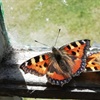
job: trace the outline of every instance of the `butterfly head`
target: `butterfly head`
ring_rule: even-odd
[[[57,48],[53,47],[52,46],[52,51],[55,52],[57,51]]]
[[[52,47],[53,56],[55,56],[55,58],[60,60],[62,57],[60,50],[54,47]]]

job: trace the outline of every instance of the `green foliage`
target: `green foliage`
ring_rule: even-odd
[[[65,39],[66,36],[67,43],[69,41],[86,38],[88,38],[94,41],[96,40],[98,42],[100,38],[100,0],[27,0],[3,0],[3,2],[5,13],[5,19],[7,28],[10,33],[14,33],[17,32],[20,36],[18,37],[20,37],[19,41],[27,44],[28,43],[34,43],[30,40],[34,39],[33,40],[40,36],[39,40],[44,42],[45,43],[48,39],[48,43],[50,43],[50,42],[53,37],[57,36],[57,32],[60,27],[61,29],[61,37],[65,37],[60,39],[66,40]],[[43,39],[44,38],[45,39],[46,38],[45,42]],[[22,38],[24,34],[24,39]],[[33,38],[30,36],[34,36]],[[43,38],[40,37],[42,36]]]

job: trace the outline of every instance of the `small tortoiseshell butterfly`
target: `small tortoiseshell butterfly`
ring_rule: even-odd
[[[46,74],[48,81],[49,82],[54,85],[58,85],[62,86],[66,83],[68,83],[71,79],[72,77],[77,76],[85,69],[86,63],[86,55],[88,48],[89,50],[90,44],[90,40],[86,39],[82,40],[79,40],[75,42],[73,42],[67,45],[65,45],[58,49],[54,47],[52,47],[52,52],[45,53],[41,55],[36,56],[30,59],[23,63],[20,67],[25,73],[29,73],[34,74],[40,76],[42,76]]]
[[[89,71],[95,72],[96,71],[100,71],[100,52],[96,52],[98,53],[92,53],[87,57],[87,61],[86,70]]]

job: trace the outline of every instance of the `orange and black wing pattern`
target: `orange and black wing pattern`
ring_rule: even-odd
[[[86,69],[87,72],[92,71],[92,72],[99,71],[100,71],[100,52],[96,52],[98,53],[91,53],[90,56],[89,54],[87,58]]]
[[[50,64],[50,58],[49,60],[50,56],[51,53],[44,53],[46,54],[39,55],[32,58],[28,60],[21,64],[20,68],[26,73],[29,73],[34,74],[38,76],[42,76],[46,74],[48,70],[49,62]]]
[[[61,67],[57,61],[57,58],[56,60],[54,56],[51,60],[47,73],[47,76],[48,82],[52,84],[53,85],[58,85],[62,86],[70,81],[72,78],[68,73],[65,68],[67,67],[65,66],[63,66],[64,67],[64,71],[62,70],[62,66]]]
[[[90,47],[90,40],[86,39],[82,40],[79,40],[75,42],[73,42],[60,48],[61,51],[66,53],[67,54],[68,54],[76,58],[75,60],[74,58],[74,63],[75,63],[72,70],[73,76],[78,76],[85,68],[86,64],[86,60],[87,56],[86,57],[87,53],[87,52]]]

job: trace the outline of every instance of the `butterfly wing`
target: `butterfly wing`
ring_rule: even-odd
[[[71,76],[67,73],[65,76],[65,72],[64,74],[61,68],[58,64],[55,58],[56,57],[52,57],[51,62],[48,69],[47,76],[48,81],[53,85],[58,85],[62,86],[66,83],[67,83],[71,80]]]
[[[90,44],[90,40],[86,39],[82,40],[79,40],[75,42],[73,42],[67,45],[61,47],[59,50],[65,53],[67,54],[65,55],[70,55],[74,57],[74,65],[72,69],[72,75],[75,76],[79,75],[85,68],[86,64],[86,55],[88,48],[89,50]]]
[[[61,85],[61,86],[66,83],[68,83],[71,78],[69,75],[66,75],[66,78],[64,74],[63,76],[63,73],[58,64],[56,60],[55,59],[55,58],[52,53],[47,53],[37,56],[34,57],[28,60],[21,64],[20,68],[26,73],[29,73],[34,74],[38,76],[42,76],[46,74],[47,76],[47,78],[50,83],[54,85]]]
[[[100,52],[96,52],[98,53],[93,53],[88,56],[87,59],[86,71],[94,71],[92,72],[96,71],[100,71]]]
[[[34,74],[38,76],[42,76],[46,74],[47,72],[50,61],[50,58],[49,60],[51,53],[46,53],[38,56],[36,56],[28,60],[21,64],[20,68],[26,73],[29,73]]]

